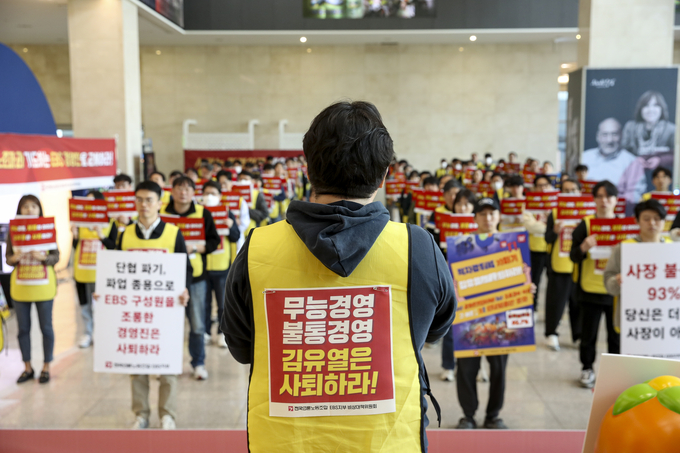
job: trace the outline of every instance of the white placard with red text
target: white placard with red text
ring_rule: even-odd
[[[185,309],[180,305],[178,297],[185,289],[187,254],[101,250],[98,255],[96,273],[96,292],[100,298],[95,302],[94,361],[94,372],[133,374],[178,375],[182,372]]]
[[[678,277],[678,269],[680,262],[680,243],[623,243],[621,247],[621,275],[622,279],[621,306],[621,354],[650,356],[680,360],[680,287]]]

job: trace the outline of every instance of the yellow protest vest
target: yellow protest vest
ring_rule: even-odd
[[[231,255],[232,253],[232,248],[226,236],[222,236],[218,248],[210,254],[206,254],[207,262],[206,267],[207,271],[224,271],[228,269],[232,261]]]
[[[435,212],[451,214],[455,212],[452,211],[450,210],[445,206],[447,205],[440,205],[442,206],[438,206],[435,210]]]
[[[547,252],[547,244],[545,240],[544,235],[539,235],[529,234],[529,247],[530,251],[535,252]]]
[[[40,302],[54,299],[57,287],[56,275],[53,266],[46,266],[39,262],[28,258],[23,258],[21,262],[13,269],[10,279],[10,295],[13,300],[19,302]]]
[[[364,452],[421,452],[421,389],[418,364],[411,334],[407,291],[409,275],[409,239],[406,225],[389,221],[364,259],[349,277],[343,278],[325,267],[309,250],[287,222],[281,222],[253,231],[248,248],[248,267],[253,301],[254,337],[254,349],[248,400],[248,430],[250,452],[281,452],[314,453],[321,451]],[[269,412],[268,336],[263,293],[264,289],[307,288],[330,288],[371,285],[390,285],[392,296],[392,338],[396,412],[376,415],[305,417],[270,417]]]
[[[583,291],[595,294],[608,294],[604,285],[603,272],[606,266],[607,260],[595,260],[590,257],[590,253],[587,253],[585,259],[581,262],[580,271],[580,284]],[[587,232],[586,237],[591,236],[591,229],[590,220],[595,217],[592,215],[583,218],[586,225]],[[601,273],[596,274],[596,270]]]
[[[171,196],[171,192],[163,190],[163,194],[161,198],[162,208],[163,206],[163,208],[169,204]]]
[[[200,277],[203,273],[203,260],[201,254],[197,253],[189,254],[189,259],[193,269],[193,277]],[[195,212],[189,215],[182,217],[191,218],[203,218],[204,207],[194,202]],[[173,215],[166,212],[167,206],[162,206],[160,213],[162,215]]]
[[[256,209],[257,199],[259,195],[259,191],[257,189],[253,189],[252,193],[251,206],[250,208],[254,210]],[[246,237],[248,235],[251,230],[257,227],[257,225],[255,221],[251,219],[248,227],[245,233]],[[267,224],[267,220],[265,219],[261,222],[260,226],[263,226]]]
[[[551,266],[553,271],[557,273],[565,273],[569,274],[574,272],[574,264],[569,257],[560,257],[559,253],[562,248],[562,240],[560,234],[554,244],[547,244],[547,249],[551,257]],[[555,220],[557,216],[557,210],[555,207],[552,211],[553,216],[553,220]]]
[[[136,227],[131,225],[131,227],[125,229],[121,236],[121,250],[128,251],[163,251],[166,253],[174,253],[179,228],[171,224],[165,223],[163,232],[159,238],[146,240],[137,236],[136,231]]]
[[[82,227],[78,229],[78,242],[75,250],[74,263],[74,278],[76,282],[83,283],[94,283],[96,280],[96,267],[97,251],[104,248],[97,233],[93,230]],[[109,225],[103,229],[103,234],[107,237],[114,223],[109,221]]]

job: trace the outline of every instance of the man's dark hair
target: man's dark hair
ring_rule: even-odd
[[[429,171],[423,171],[420,173],[420,177],[424,177],[422,176],[424,175],[432,176],[432,173]]]
[[[518,156],[516,152],[512,151],[510,151],[508,155],[511,156],[509,155],[514,155],[516,157]]]
[[[492,178],[497,177],[501,177],[503,180],[503,174],[502,174],[498,172],[493,172],[492,174]]]
[[[604,187],[606,191],[608,197],[618,197],[618,189],[614,184],[607,180],[604,180],[599,182],[593,187],[592,192],[593,197],[596,197],[598,192],[600,188]]]
[[[159,199],[162,197],[162,193],[163,191],[161,187],[156,183],[150,180],[141,182],[137,185],[135,189],[135,193],[141,190],[145,190],[150,191],[156,193]]]
[[[454,204],[454,208],[457,203],[458,203],[463,199],[465,199],[470,203],[474,205],[477,199],[476,195],[470,190],[468,189],[464,189],[457,193],[453,203]]]
[[[212,171],[212,165],[206,161],[207,162],[202,162],[200,166],[201,168],[205,168],[209,170],[210,171]]]
[[[485,153],[484,157],[486,158],[484,159],[491,157],[491,158],[493,157],[491,153]]]
[[[567,183],[572,183],[576,185],[579,191],[583,190],[582,189],[582,186],[580,182],[577,180],[569,177],[561,181],[561,185],[563,189],[564,188],[564,184]]]
[[[546,182],[552,186],[552,183],[549,177],[545,175],[541,174],[539,175],[537,175],[534,180],[534,186],[538,184],[537,183],[539,179],[543,179],[547,181]]]
[[[172,178],[180,177],[184,175],[184,173],[178,170],[175,170],[170,173],[169,177]]]
[[[250,179],[255,179],[254,174],[246,170],[244,170],[237,176],[241,177],[242,176],[246,176],[252,178]]]
[[[166,181],[166,177],[165,176],[162,172],[158,171],[154,171],[148,176],[150,177],[154,175],[158,175],[162,177],[163,181]]]
[[[228,178],[227,179],[231,181],[233,176],[233,174],[231,171],[227,170],[222,170],[218,172],[216,176],[217,181],[219,181],[220,177],[224,176]]]
[[[518,175],[510,175],[505,181],[504,186],[507,187],[513,187],[524,186],[524,181],[522,177]]]
[[[659,166],[654,170],[652,174],[652,178],[654,178],[661,173],[663,173],[670,178],[672,178],[672,173],[668,168],[661,166]]]
[[[225,162],[224,160],[223,168],[229,168],[233,167],[234,164],[233,163],[231,160],[226,160]]]
[[[448,181],[444,184],[443,191],[445,193],[454,188],[461,189],[462,185],[459,181],[455,179],[452,179]]]
[[[206,188],[211,187],[217,189],[218,193],[222,194],[221,193],[221,186],[218,182],[212,180],[205,182],[203,186],[203,190],[204,192]]]
[[[667,212],[663,205],[656,199],[649,199],[639,203],[635,206],[634,211],[635,219],[639,220],[641,214],[645,211],[653,211],[660,215],[660,219],[665,219],[667,215]]]
[[[303,150],[308,163],[308,174],[315,195],[333,195],[350,198],[368,198],[378,189],[394,156],[393,142],[376,107],[368,102],[359,101],[355,102],[339,102],[324,109],[313,121],[303,140]]]
[[[256,166],[256,164],[252,162],[247,162],[244,167],[244,168],[248,169],[251,168],[255,168]]]
[[[237,160],[234,161],[234,165],[242,165],[242,162],[241,161],[237,159]]]
[[[92,189],[94,190],[92,190],[88,191],[87,195],[93,195],[95,199],[102,200],[106,199],[101,191]]]
[[[266,158],[266,160],[267,162],[275,160],[274,159],[274,157],[270,155],[269,154]]]
[[[121,173],[121,174],[116,175],[113,180],[114,184],[121,182],[126,182],[130,184],[132,184],[132,180],[131,177],[125,174]]]
[[[264,165],[262,171],[268,171],[275,170],[275,169],[274,165],[268,163]]]
[[[575,172],[586,171],[588,171],[588,166],[584,164],[580,164],[575,167]]]
[[[186,170],[185,174],[189,174],[187,173],[192,172],[198,176],[198,172],[195,168],[191,167]]]
[[[438,181],[437,178],[433,176],[429,176],[422,181],[422,186],[424,187],[427,185],[438,185]]]
[[[414,177],[418,177],[420,176],[418,171],[416,170],[412,170],[409,174],[407,178],[410,180],[411,179]]]
[[[172,188],[176,187],[186,185],[190,187],[195,190],[195,184],[193,180],[187,176],[181,176],[173,181]]]

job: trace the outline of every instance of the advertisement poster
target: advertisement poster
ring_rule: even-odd
[[[660,166],[673,170],[678,76],[678,68],[615,69],[587,69],[585,77],[585,96],[583,150],[580,161],[589,167],[588,178],[595,181],[608,180],[618,187],[619,195],[626,199],[626,214],[631,216],[634,206],[644,193],[654,190],[651,176],[654,169]]]
[[[680,336],[680,289],[677,285],[678,277],[678,264],[680,260],[680,243],[627,243],[621,245],[621,266],[622,288],[626,288],[621,295],[621,354],[638,355],[675,359],[680,358],[680,350],[677,346]]]
[[[178,297],[185,289],[186,269],[186,254],[101,250],[97,261],[95,290],[100,298],[95,302],[94,321],[97,326],[94,332],[94,371],[105,373],[168,375],[182,374],[185,308],[180,305]]]
[[[447,238],[447,254],[455,285],[458,304],[453,330],[455,357],[473,357],[483,355],[498,355],[535,350],[533,299],[531,295],[530,256],[527,232],[508,232],[491,235],[470,235]]]
[[[367,287],[355,287],[304,289],[265,289],[264,295],[269,351],[269,414],[273,417],[308,417],[381,414],[395,412],[395,388],[393,368],[391,290],[390,286],[371,286]]]
[[[435,0],[407,0],[397,1],[369,0],[302,0],[303,14],[304,19],[353,19],[376,18],[397,18],[401,19],[420,18],[435,18]]]
[[[0,187],[3,194],[17,193],[22,194],[35,190],[42,191],[53,189],[68,189],[72,190],[110,186],[116,173],[116,148],[114,139],[89,139],[59,138],[55,136],[0,133]]]
[[[54,217],[48,217],[16,216],[18,217],[10,221],[10,236],[14,251],[24,253],[32,251],[47,251],[57,249],[55,224]]]
[[[107,227],[109,220],[107,213],[107,200],[92,199],[81,197],[73,197],[69,202],[69,211],[70,221],[72,226],[92,228],[96,226]]]

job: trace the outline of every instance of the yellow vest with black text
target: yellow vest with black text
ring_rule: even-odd
[[[163,232],[159,238],[153,239],[148,239],[139,238],[136,233],[136,227],[132,225],[123,232],[120,239],[121,243],[121,250],[128,251],[163,251],[166,253],[174,253],[176,244],[177,236],[179,228],[171,224],[165,223]]]
[[[536,252],[540,253],[543,252],[547,252],[547,244],[545,240],[544,235],[541,234],[537,235],[529,233],[529,248],[531,252]]]
[[[15,266],[10,277],[10,295],[13,300],[17,302],[40,302],[53,300],[56,294],[57,284],[56,274],[53,266],[46,266],[41,263],[27,258],[22,258],[24,264],[20,263]]]
[[[99,250],[103,248],[101,241],[97,233],[92,229],[80,227],[78,230],[78,241],[75,251],[74,262],[74,278],[76,282],[83,283],[95,283],[96,279],[96,262],[97,254],[95,250]],[[114,223],[109,221],[109,225],[103,229],[103,235],[107,237]]]
[[[559,233],[557,240],[552,244],[547,244],[547,251],[550,253],[551,265],[552,270],[557,273],[563,273],[570,274],[574,272],[574,264],[569,257],[560,257],[559,253],[562,247],[562,240]],[[553,216],[553,220],[555,220],[557,215],[557,210],[555,207],[552,211]]]
[[[193,277],[200,277],[203,273],[203,260],[201,254],[197,253],[189,254],[189,259],[191,263],[193,270]],[[189,215],[182,217],[191,218],[203,218],[204,206],[194,203],[195,208],[195,212]],[[160,213],[162,215],[172,215],[167,213],[166,207],[162,207]]]
[[[254,333],[253,359],[249,389],[247,423],[250,452],[279,452],[314,453],[324,451],[363,452],[421,452],[421,389],[418,364],[411,335],[407,291],[409,275],[409,239],[406,225],[390,221],[360,264],[349,277],[341,277],[324,266],[307,248],[289,223],[281,222],[254,230],[250,239],[248,253],[248,266],[252,297]],[[390,284],[392,299],[392,324],[393,360],[396,412],[376,415],[305,417],[270,417],[269,409],[268,335],[263,293],[264,289],[305,288],[331,288]]]
[[[232,259],[232,248],[231,244],[226,236],[220,236],[221,241],[217,249],[213,252],[206,255],[207,262],[206,267],[206,271],[224,271],[229,269]]]
[[[589,293],[607,295],[607,291],[604,282],[603,272],[606,265],[607,260],[597,260],[600,264],[600,273],[596,275],[596,260],[592,259],[589,252],[588,252],[582,262],[581,262],[579,279],[582,290]],[[586,237],[591,236],[591,229],[590,220],[595,217],[591,215],[583,218],[587,230]]]

